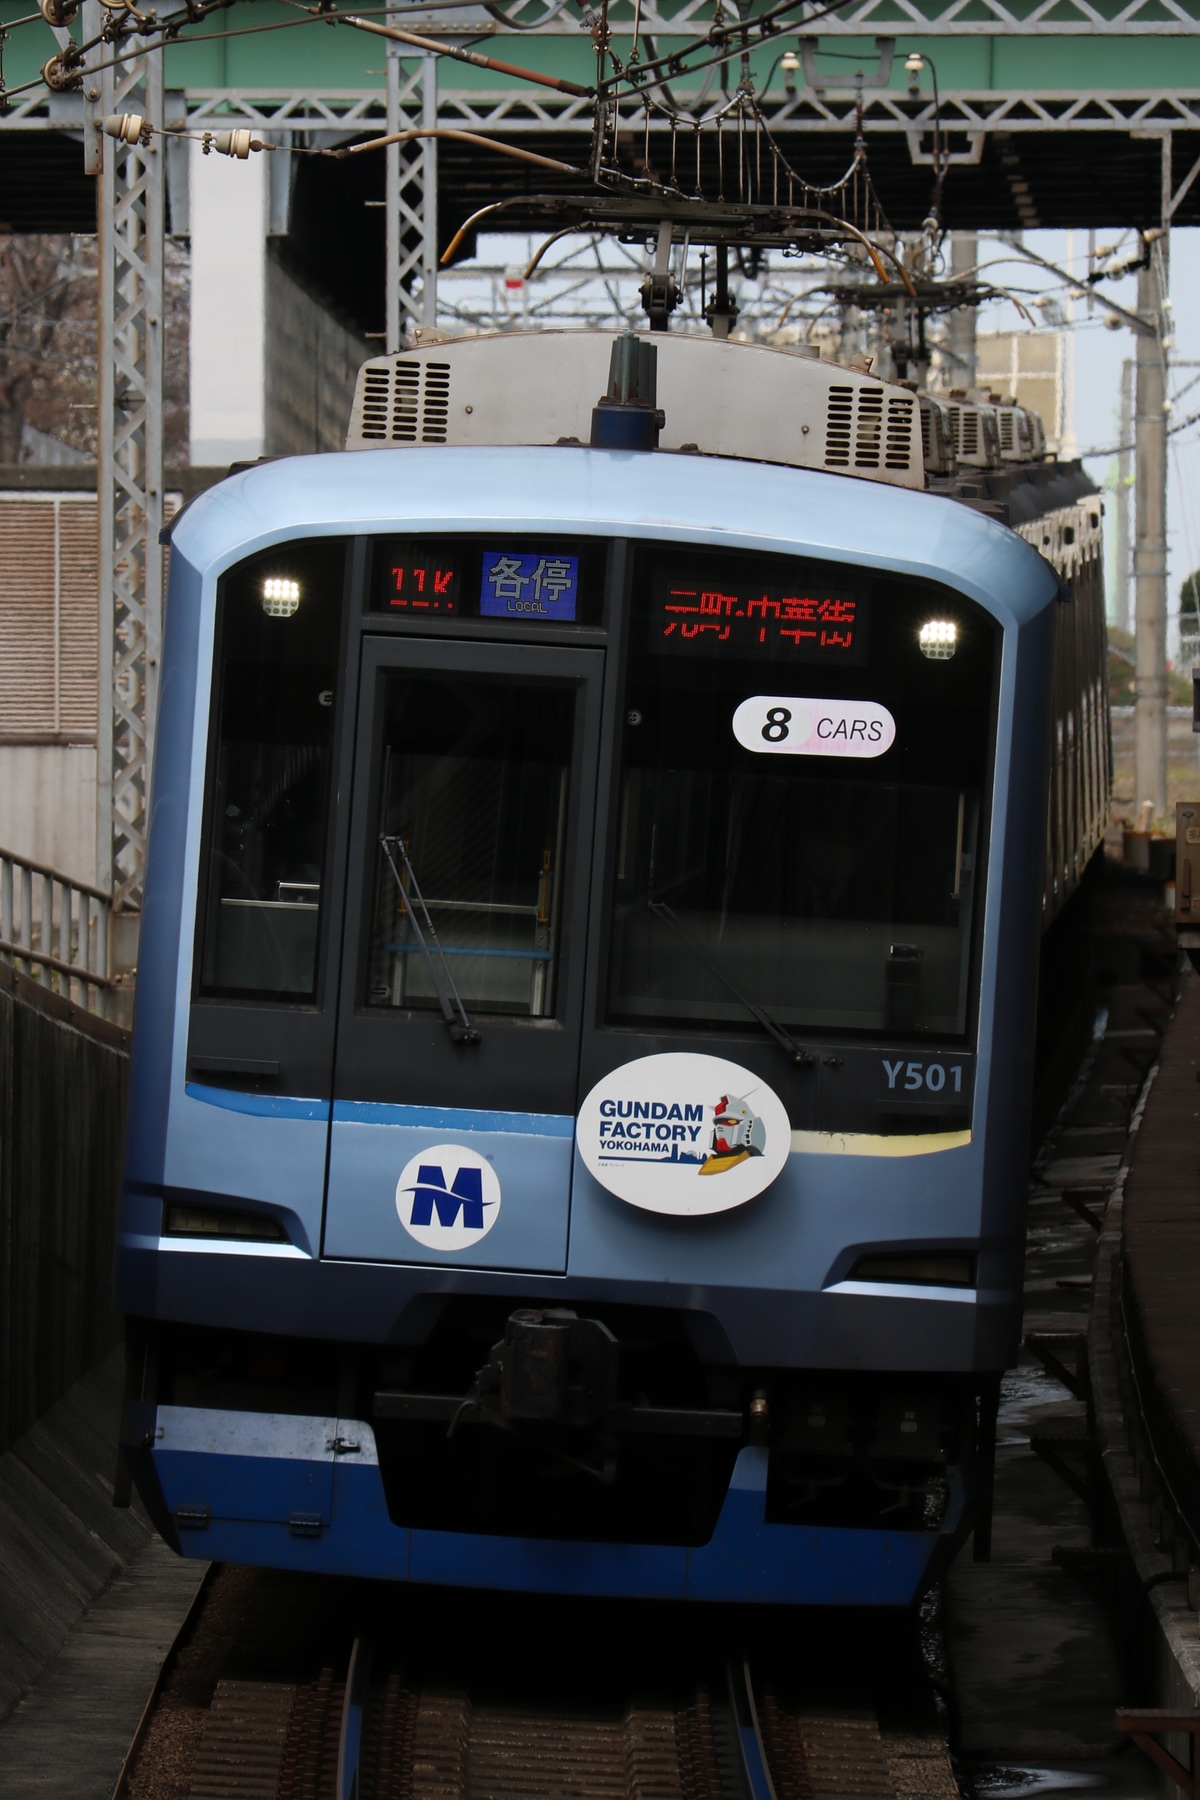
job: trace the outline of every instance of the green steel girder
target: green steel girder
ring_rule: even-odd
[[[1166,172],[1176,188],[1194,161],[1193,134],[1200,133],[1200,0],[850,0],[837,22],[822,19],[811,86],[789,92],[780,57],[803,33],[802,21],[750,51],[750,66],[765,113],[791,160],[815,183],[836,179],[850,157],[855,120],[854,72],[864,72],[863,121],[874,176],[894,225],[918,225],[928,206],[934,126],[947,132],[950,161],[944,217],[954,225],[1157,224],[1162,214],[1162,138],[1172,135]],[[261,135],[298,130],[312,144],[349,132],[380,133],[386,118],[385,46],[379,39],[300,14],[276,0],[240,0],[163,50],[165,82],[192,123],[245,122]],[[31,230],[39,219],[85,228],[90,192],[61,133],[82,131],[82,98],[31,88],[0,121],[0,222]],[[455,62],[438,65],[439,119],[578,163],[591,121],[591,104]],[[495,157],[442,144],[438,182],[444,221],[460,219],[476,201],[543,187],[543,180]],[[595,78],[592,45],[573,5],[541,31],[500,33],[496,53],[529,67],[586,83]],[[657,28],[653,49],[686,48],[712,21],[714,0],[641,0],[642,37]],[[648,155],[660,172],[671,163],[668,122],[652,118],[647,133],[638,95],[620,106],[620,143],[633,161]],[[6,80],[11,88],[34,78],[56,40],[39,20],[13,32],[4,47]],[[870,85],[879,64],[875,38],[851,33],[852,24],[898,37],[887,87]],[[910,90],[903,59],[914,48],[926,57],[916,94]],[[1175,217],[1178,224],[1200,222],[1199,182]],[[671,95],[682,106],[697,96],[699,75],[676,81]],[[631,22],[630,0],[616,0],[611,15],[619,32]],[[462,16],[434,12],[417,21],[428,32]],[[0,19],[17,17],[30,0],[0,0]],[[524,0],[526,16],[544,10],[545,0]],[[739,78],[736,60],[723,78],[731,89]],[[935,70],[941,99],[935,108],[931,81]]]

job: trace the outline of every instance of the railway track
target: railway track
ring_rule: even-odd
[[[224,1681],[217,1687],[189,1778],[193,1800],[478,1800],[714,1800],[956,1800],[958,1792],[944,1747],[936,1734],[885,1738],[870,1707],[800,1708],[783,1706],[768,1687],[757,1697],[744,1664],[730,1663],[724,1692],[701,1685],[682,1705],[631,1701],[623,1711],[478,1702],[462,1690],[410,1687],[398,1670],[366,1691],[355,1691],[354,1670],[339,1681],[330,1668],[305,1687],[270,1682]],[[360,1638],[352,1655],[360,1661],[370,1650]]]
[[[912,1668],[880,1705],[869,1693],[892,1651],[871,1657],[866,1683],[849,1674],[854,1632],[875,1633],[872,1618],[835,1627],[834,1674],[813,1672],[826,1658],[801,1650],[798,1670],[780,1654],[778,1625],[748,1653],[720,1654],[721,1622],[705,1618],[694,1635],[676,1613],[647,1612],[618,1637],[616,1618],[482,1598],[473,1611],[427,1596],[402,1601],[403,1621],[385,1617],[396,1596],[231,1569],[215,1572],[209,1603],[172,1659],[156,1705],[118,1786],[120,1800],[532,1800],[956,1800],[958,1791],[925,1678]],[[361,1622],[353,1639],[337,1621],[357,1612]],[[454,1614],[430,1625],[435,1606]]]

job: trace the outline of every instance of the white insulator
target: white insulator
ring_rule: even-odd
[[[132,145],[140,143],[145,126],[144,116],[134,114],[108,115],[103,122],[103,133],[117,141]]]
[[[67,25],[77,12],[79,0],[39,0],[39,10],[44,18],[52,27],[61,29]]]
[[[240,160],[248,159],[250,152],[262,148],[246,128],[213,134],[213,144],[218,153]]]

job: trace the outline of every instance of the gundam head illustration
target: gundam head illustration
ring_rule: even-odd
[[[698,1172],[703,1175],[719,1174],[739,1165],[750,1157],[763,1154],[766,1144],[766,1132],[762,1122],[745,1100],[728,1094],[722,1097],[715,1107],[709,1154]]]

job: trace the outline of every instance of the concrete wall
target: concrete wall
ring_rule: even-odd
[[[267,222],[267,155],[254,156],[244,163],[214,154],[204,157],[200,143],[192,142],[189,169],[189,219],[191,243],[191,302],[189,395],[191,460],[194,465],[221,465],[262,455],[264,440],[264,353],[266,322],[265,249]]]
[[[204,153],[193,143],[188,168],[188,218],[191,246],[190,405],[191,462],[195,465],[226,465],[233,461],[342,448],[358,367],[378,346],[366,343],[329,309],[326,299],[287,266],[281,240],[269,235],[273,222],[266,155],[239,162]]]
[[[0,744],[0,849],[45,865],[88,885],[95,881],[97,848],[96,750],[93,744]]]
[[[344,444],[358,370],[362,362],[379,350],[349,329],[285,262],[278,242],[268,243],[266,265],[266,308],[268,327],[265,355],[266,388],[265,431],[267,455],[283,455],[342,449]]]

